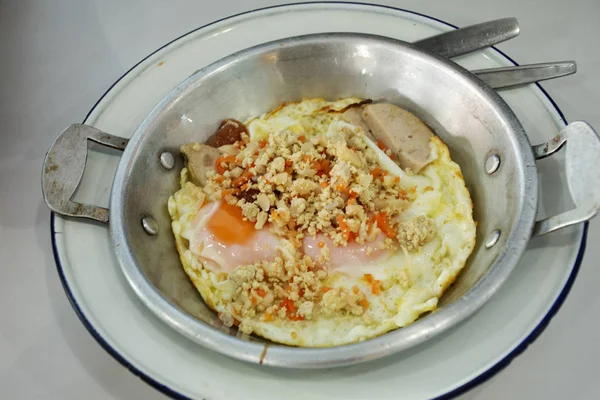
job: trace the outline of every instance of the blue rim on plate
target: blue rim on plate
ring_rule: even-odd
[[[501,360],[484,372],[461,386],[435,399],[445,399],[450,399],[462,394],[483,383],[505,368],[531,344],[536,340],[545,329],[561,307],[569,293],[578,274],[585,252],[589,222],[584,222],[582,238],[576,260],[566,284],[548,312],[531,333],[517,346]],[[72,307],[85,327],[103,349],[128,370],[148,384],[169,397],[188,400],[189,398],[154,379],[137,368],[111,346],[96,330],[82,311],[72,293],[64,274],[57,248],[56,239],[55,223],[56,215],[51,213],[51,236],[54,257],[62,286]],[[396,7],[358,2],[334,1],[323,2],[315,1],[316,2],[293,3],[259,8],[232,15],[212,22],[194,29],[172,40],[154,51],[134,65],[113,83],[97,101],[90,110],[83,121],[84,124],[98,105],[113,88],[119,82],[135,68],[156,53],[174,42],[199,30],[220,22],[236,17],[258,11],[297,5],[316,4],[353,4],[377,7],[414,14],[441,23],[458,30],[458,27],[439,19],[420,13]],[[541,85],[536,83],[536,85],[551,103],[564,123],[568,124],[564,115],[556,103]],[[519,64],[496,47],[491,47],[516,66]]]

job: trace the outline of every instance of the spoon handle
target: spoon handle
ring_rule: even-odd
[[[520,66],[495,68],[477,70],[472,72],[494,89],[505,89],[520,86],[527,84],[574,74],[577,70],[577,64],[573,61],[563,61],[561,62],[554,62],[524,65]]]
[[[520,29],[516,18],[505,18],[472,25],[440,34],[412,43],[417,46],[446,58],[454,57],[488,47],[492,46],[515,37],[519,34]]]

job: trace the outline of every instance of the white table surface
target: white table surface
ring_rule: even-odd
[[[108,87],[134,64],[161,45],[199,26],[234,13],[284,2],[269,0],[168,1],[70,0],[0,0],[0,374],[0,399],[161,399],[165,397],[135,377],[108,355],[87,332],[71,308],[58,279],[50,242],[50,213],[43,203],[40,188],[41,165],[47,148],[62,129],[72,123],[81,121],[92,106]],[[486,0],[434,1],[404,0],[382,3],[427,14],[460,26],[508,16],[518,17],[521,28],[521,36],[498,46],[520,63],[575,59],[580,67],[577,75],[543,84],[570,121],[581,119],[600,130],[600,0]],[[586,256],[570,295],[550,325],[528,350],[492,379],[462,397],[470,399],[600,399],[599,361],[600,357],[600,266],[600,218],[591,223]]]

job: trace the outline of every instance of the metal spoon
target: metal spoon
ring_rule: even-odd
[[[520,29],[516,18],[503,18],[473,25],[436,35],[413,43],[422,49],[430,51],[446,58],[450,58],[483,49],[513,38],[519,34]],[[532,64],[513,67],[506,67],[477,70],[472,72],[494,89],[506,89],[573,74],[578,70],[575,61],[563,61],[559,62]]]
[[[575,61],[563,61],[561,62],[556,62],[533,64],[510,67],[506,67],[476,70],[472,72],[494,89],[507,89],[541,81],[556,78],[573,74],[577,72],[577,66]]]
[[[437,54],[446,58],[451,58],[485,48],[492,46],[515,37],[519,34],[520,29],[516,18],[503,18],[473,25],[436,35],[413,43],[420,48]]]

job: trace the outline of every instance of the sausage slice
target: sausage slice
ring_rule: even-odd
[[[362,107],[351,107],[353,108],[348,108],[345,112],[341,114],[341,119],[349,123],[358,127],[362,130],[364,134],[372,140],[376,140],[368,126],[361,116],[362,111]]]
[[[366,123],[373,135],[396,154],[398,155],[398,161],[401,168],[405,169],[410,168],[414,173],[418,173],[422,168],[428,164],[430,155],[430,140],[434,134],[420,119],[413,114],[401,108],[391,104],[383,103],[365,105],[362,111],[362,117]]]
[[[198,143],[189,143],[181,146],[180,151],[185,157],[186,163],[189,173],[189,180],[196,185],[203,186],[206,184],[208,171],[215,171],[215,164],[217,159],[221,153],[219,149],[206,145]]]

